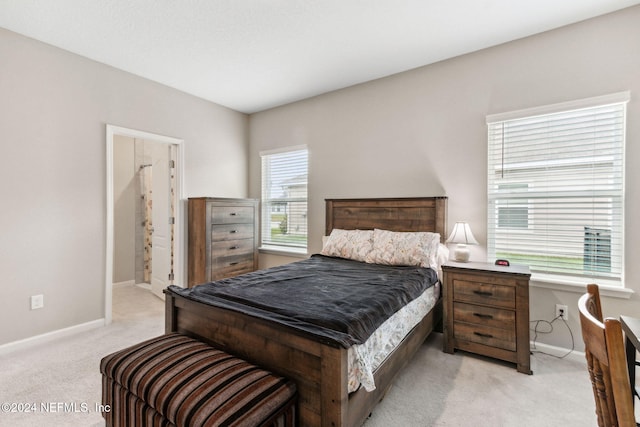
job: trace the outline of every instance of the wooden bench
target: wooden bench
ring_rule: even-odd
[[[102,403],[110,410],[103,413],[107,426],[119,427],[146,426],[296,426],[296,387],[293,382],[184,335],[171,333],[148,340],[104,357],[99,365],[102,376]]]

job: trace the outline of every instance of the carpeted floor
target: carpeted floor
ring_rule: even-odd
[[[35,405],[35,411],[25,412],[0,412],[0,426],[14,427],[51,426],[104,426],[101,414],[95,407],[101,403],[101,376],[99,370],[99,363],[102,357],[110,353],[148,338],[162,334],[164,330],[164,303],[147,290],[132,285],[115,287],[113,294],[113,321],[111,325],[82,333],[40,346],[22,350],[0,357],[0,403],[6,402],[27,405]]]
[[[490,359],[459,352],[452,355],[442,352],[442,334],[431,334],[408,368],[401,373],[385,398],[376,408],[365,427],[401,426],[480,426],[495,427],[499,426],[538,427],[576,426],[587,427],[597,425],[591,386],[585,364],[578,356],[571,359],[559,359],[539,353],[533,356],[534,375],[519,374],[511,365]]]
[[[450,355],[442,352],[442,335],[437,333],[428,338],[410,365],[402,372],[385,398],[376,408],[364,427],[456,426],[493,427],[499,426],[538,427],[550,426],[587,427],[596,425],[592,392],[585,364],[578,355],[560,359],[541,354],[533,355],[534,376],[519,374],[511,365],[461,352]],[[54,343],[22,350],[0,357],[0,403],[35,404],[35,412],[7,413],[5,404],[0,415],[0,426],[104,426],[98,406],[101,399],[101,379],[98,368],[100,359],[107,354],[163,332],[164,326],[164,306],[162,301],[145,290],[134,286],[120,286],[114,290],[114,324],[60,340]]]

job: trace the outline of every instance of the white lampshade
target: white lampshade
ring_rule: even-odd
[[[457,247],[454,253],[455,260],[461,262],[468,262],[470,255],[469,249],[465,245],[472,244],[478,244],[477,240],[475,239],[467,222],[456,222],[456,223],[449,237],[446,241],[446,243],[456,243]]]

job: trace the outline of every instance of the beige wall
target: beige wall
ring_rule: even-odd
[[[106,125],[110,124],[183,139],[185,148],[185,197],[196,196],[246,197],[248,185],[247,171],[248,116],[5,30],[0,29],[0,130],[3,149],[0,194],[2,204],[0,226],[0,262],[2,273],[2,295],[0,305],[0,344],[6,343],[104,318],[106,223]],[[36,294],[44,294],[45,307],[31,312],[28,298]]]
[[[130,282],[135,282],[136,250],[136,202],[140,203],[136,198],[137,191],[135,187],[138,183],[136,179],[134,156],[134,138],[115,134],[113,144],[113,194],[114,209],[113,278],[113,283]]]
[[[630,300],[605,298],[604,315],[639,314],[640,272],[635,267],[635,254],[640,253],[640,218],[636,213],[640,207],[640,170],[634,164],[640,156],[640,24],[640,6],[620,12],[382,79],[252,115],[250,122],[250,196],[260,195],[259,151],[304,144],[309,147],[309,251],[319,252],[324,228],[324,199],[340,197],[371,197],[447,195],[449,199],[449,225],[458,220],[468,220],[481,245],[472,248],[472,260],[485,260],[487,208],[486,185],[486,115],[629,90],[633,96],[628,106],[627,162],[626,175],[626,286],[636,292]],[[531,290],[531,319],[552,319],[556,303],[567,304],[577,348],[582,348],[577,309],[578,292],[552,290],[533,286]],[[562,325],[557,325],[554,334],[539,337],[539,341],[567,348],[571,347],[570,335]],[[266,266],[292,260],[263,254],[261,264]]]
[[[259,151],[301,144],[309,146],[310,252],[319,252],[324,226],[324,199],[332,197],[363,197],[449,195],[449,221],[468,219],[481,246],[473,248],[472,259],[481,260],[485,258],[486,228],[486,115],[627,90],[633,95],[628,109],[626,224],[626,286],[637,292],[628,300],[605,298],[605,315],[637,314],[639,310],[640,272],[633,268],[634,255],[639,252],[640,221],[635,214],[640,208],[639,173],[632,160],[639,158],[640,118],[640,6],[614,14],[261,113],[245,115],[16,34],[0,28],[0,131],[4,150],[0,195],[3,201],[0,228],[0,263],[3,273],[3,296],[0,300],[0,344],[104,318],[106,153],[105,125],[112,124],[185,140],[185,196],[258,197],[260,193]],[[531,318],[551,319],[555,303],[568,304],[577,347],[581,349],[576,304],[579,293],[531,287]],[[559,327],[553,334],[540,338],[544,342],[569,348],[568,334]],[[45,308],[29,311],[29,295],[45,294]],[[293,259],[263,254],[260,265],[269,266]]]

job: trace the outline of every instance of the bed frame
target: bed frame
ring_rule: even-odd
[[[220,349],[245,359],[280,375],[293,379],[297,385],[299,396],[298,402],[299,426],[361,426],[375,406],[384,396],[396,375],[410,360],[437,323],[441,322],[442,312],[441,298],[430,313],[412,330],[398,347],[374,373],[376,389],[370,393],[361,388],[350,395],[347,391],[347,349],[333,347],[319,343],[297,334],[289,328],[229,310],[211,306],[184,298],[166,289],[166,332],[179,332],[208,343]],[[364,199],[326,199],[326,230],[327,236],[333,228],[352,229],[369,229],[378,228],[396,231],[430,231],[440,233],[442,241],[446,237],[447,197]]]

